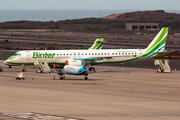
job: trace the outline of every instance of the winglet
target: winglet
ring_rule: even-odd
[[[104,38],[100,38],[96,39],[94,43],[88,50],[98,50],[102,49],[104,41]]]

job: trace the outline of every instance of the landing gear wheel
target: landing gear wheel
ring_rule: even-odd
[[[23,69],[22,72],[26,72],[26,69]]]
[[[161,72],[161,68],[159,67],[157,67],[157,73],[160,73]]]
[[[60,77],[60,80],[63,80],[63,77]]]
[[[87,78],[89,77],[85,77],[85,80],[89,79]]]
[[[90,67],[89,70],[91,71],[95,71],[95,68],[94,67]]]
[[[9,66],[9,68],[12,68],[12,66]]]

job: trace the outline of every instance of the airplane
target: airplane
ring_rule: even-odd
[[[20,66],[33,65],[35,60],[36,61],[47,61],[49,65],[50,64],[56,64],[64,66],[65,65],[80,66],[83,64],[82,60],[74,60],[74,58],[103,58],[100,60],[95,60],[87,61],[87,66],[89,69],[93,65],[95,65],[103,63],[122,63],[143,60],[164,55],[165,51],[164,51],[169,28],[164,26],[148,46],[144,49],[108,49],[88,50],[44,50],[20,51],[16,53],[3,62],[5,63],[3,64],[10,65],[22,65]],[[92,69],[95,70],[95,68]]]
[[[95,73],[104,72],[111,71],[113,70],[106,70],[96,71],[92,71],[86,70],[87,62],[87,60],[99,60],[102,58],[73,58],[76,60],[84,60],[83,65],[79,67],[80,66],[65,65],[63,69],[63,71],[59,69],[58,69],[55,71],[49,70],[51,71],[45,70],[43,71],[48,72],[57,73],[60,77],[61,75],[60,79],[62,80],[65,79],[65,76],[63,76],[64,74],[73,75],[84,75],[86,80],[88,79],[88,74]]]
[[[34,65],[34,62],[30,62],[28,56],[31,54],[27,54],[25,55],[24,53],[24,56],[21,56],[21,51],[17,50],[0,50],[1,51],[16,52],[15,54],[11,56],[6,60],[5,59],[4,64],[9,66],[9,68],[12,68],[12,66],[21,66],[23,67],[22,71],[25,72],[26,72],[26,66],[29,65]],[[88,50],[98,50],[102,49],[104,41],[104,38],[97,38],[94,43]],[[14,63],[15,57],[17,61],[18,57],[22,62],[20,63],[16,62],[18,63],[15,62]],[[27,60],[29,61],[24,62],[22,61]],[[64,65],[63,66],[59,64],[59,65],[63,67]],[[48,65],[52,65],[54,64],[50,64]],[[29,53],[28,50],[27,52]],[[47,51],[46,49],[45,51]]]

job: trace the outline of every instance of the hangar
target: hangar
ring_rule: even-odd
[[[159,30],[159,23],[126,23],[126,30],[145,30],[149,29],[154,30]]]

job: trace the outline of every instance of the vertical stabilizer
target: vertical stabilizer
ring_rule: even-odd
[[[161,29],[161,30],[152,41],[148,46],[146,49],[146,53],[151,52],[163,52],[165,48],[166,41],[168,33],[168,27],[165,27]]]
[[[104,39],[105,38],[100,38],[96,39],[94,43],[88,50],[99,50],[103,47]]]

